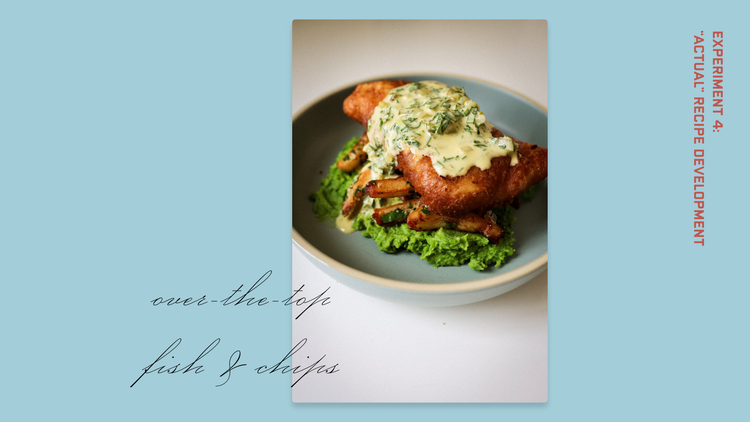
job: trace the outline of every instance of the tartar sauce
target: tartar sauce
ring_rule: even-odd
[[[490,125],[476,103],[468,98],[462,88],[449,86],[435,81],[424,81],[405,85],[391,90],[385,99],[376,107],[368,124],[369,141],[366,150],[374,175],[377,179],[391,177],[394,173],[398,152],[408,149],[415,155],[429,156],[437,173],[442,176],[463,176],[473,165],[484,171],[490,167],[492,158],[500,156],[511,156],[511,165],[517,164],[517,146],[510,137],[492,137]]]

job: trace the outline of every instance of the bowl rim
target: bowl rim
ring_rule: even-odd
[[[292,225],[292,239],[297,246],[328,267],[339,272],[354,278],[377,285],[404,291],[442,293],[475,291],[500,286],[535,272],[547,266],[548,262],[548,251],[523,266],[505,273],[478,280],[453,283],[429,284],[394,280],[366,273],[343,264],[320,251],[298,233]],[[346,84],[328,91],[307,104],[293,114],[292,122],[320,101],[348,87],[369,81],[420,75],[431,75],[465,79],[495,87],[515,95],[532,104],[547,115],[548,111],[546,107],[518,92],[502,85],[477,78],[454,74],[430,72],[409,72],[367,78],[360,81]]]

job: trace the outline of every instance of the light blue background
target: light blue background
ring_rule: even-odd
[[[110,6],[92,2],[1,4],[0,19],[0,278],[3,287],[2,324],[2,409],[14,419],[48,420],[67,415],[79,420],[169,420],[287,418],[334,420],[431,417],[434,421],[478,416],[514,420],[720,420],[742,416],[747,395],[747,277],[744,270],[748,229],[743,167],[748,152],[743,117],[748,114],[748,29],[745,10],[736,4],[629,2],[607,7],[598,2],[475,2],[470,5],[439,1],[419,7],[343,2],[305,6],[273,3],[254,8],[247,2],[133,2]],[[291,22],[303,18],[529,18],[549,20],[550,255],[549,274],[549,403],[538,405],[293,405],[288,375],[253,375],[248,367],[234,373],[227,386],[215,388],[232,352],[238,348],[249,367],[275,363],[291,348],[291,309],[276,305],[258,309],[241,307],[153,308],[148,301],[163,295],[224,297],[241,284],[250,285],[270,268],[274,273],[258,292],[275,300],[290,295]],[[707,247],[692,245],[692,41],[700,31],[724,31],[726,66],[724,129],[707,141]],[[131,389],[141,369],[179,336],[185,364],[218,336],[222,342],[203,362],[207,372],[197,375],[147,376]]]

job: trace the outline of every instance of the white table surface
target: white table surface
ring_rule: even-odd
[[[324,356],[327,364],[338,363],[336,374],[304,378],[293,389],[294,402],[546,402],[547,395],[547,271],[517,289],[488,301],[451,308],[422,308],[399,305],[363,295],[340,284],[319,270],[293,244],[292,248],[293,286],[316,294],[328,288],[329,304],[312,308],[293,323],[293,344],[307,338],[303,353],[294,354],[294,366],[312,364],[308,358]],[[293,113],[328,93],[354,82],[385,75],[409,73],[439,73],[470,77],[502,85],[545,107],[547,103],[547,21],[295,21],[293,25]]]

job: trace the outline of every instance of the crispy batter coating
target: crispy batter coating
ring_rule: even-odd
[[[458,218],[473,210],[481,215],[494,208],[511,204],[513,200],[530,187],[547,177],[547,150],[529,143],[517,142],[519,146],[518,163],[514,166],[510,166],[510,158],[506,156],[493,158],[491,167],[485,171],[473,166],[464,176],[450,177],[443,177],[437,174],[429,156],[416,156],[407,149],[399,154],[397,168],[403,172],[404,176],[422,196],[423,202],[432,210],[441,215]]]
[[[391,90],[400,86],[410,83],[411,82],[400,80],[383,80],[358,85],[355,90],[350,96],[346,98],[343,104],[343,109],[346,114],[366,127],[369,120],[375,108],[386,96]]]

